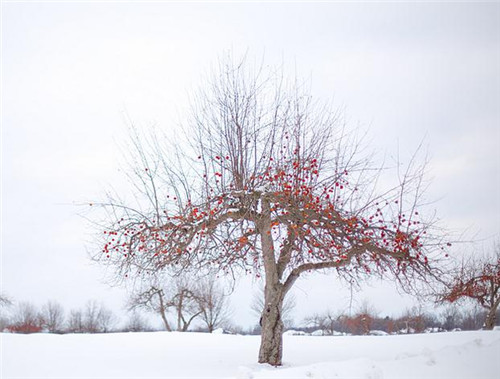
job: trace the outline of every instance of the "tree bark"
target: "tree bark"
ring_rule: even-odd
[[[274,366],[280,366],[282,363],[282,358],[283,340],[282,336],[283,332],[282,309],[283,299],[283,290],[279,287],[282,285],[278,284],[270,287],[266,286],[265,293],[265,305],[262,313],[261,324],[261,342],[259,354],[259,363],[267,363]]]
[[[487,330],[491,330],[495,327],[496,323],[496,311],[497,309],[493,307],[494,308],[490,308],[487,314],[484,325],[483,329]]]
[[[282,365],[282,350],[283,346],[282,337],[283,330],[282,311],[283,299],[286,292],[285,287],[280,282],[276,260],[272,232],[270,203],[268,199],[262,197],[262,216],[257,225],[259,230],[262,244],[262,251],[266,282],[265,285],[265,300],[261,320],[261,344],[259,352],[259,363],[266,363],[276,366]]]
[[[167,331],[171,332],[172,331],[165,314],[165,307],[162,292],[158,291],[157,293],[159,297],[160,307],[160,314],[163,321],[165,327]]]

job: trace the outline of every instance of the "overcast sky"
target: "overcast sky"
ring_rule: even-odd
[[[468,229],[468,236],[489,241],[500,232],[500,9],[498,3],[233,3],[2,3],[2,243],[1,290],[17,300],[28,300],[40,304],[51,298],[60,301],[67,309],[82,306],[87,299],[101,300],[117,311],[124,303],[124,292],[102,284],[103,269],[90,264],[87,253],[92,234],[75,203],[99,199],[106,187],[120,182],[122,158],[118,145],[127,139],[126,112],[138,126],[156,125],[167,130],[175,128],[182,116],[187,96],[223,52],[230,50],[264,58],[269,65],[284,62],[311,80],[314,96],[333,99],[337,106],[344,107],[350,125],[368,129],[372,145],[388,156],[415,150],[422,140],[431,160],[429,173],[433,180],[428,195],[445,226],[457,232]],[[346,307],[348,291],[341,289],[334,276],[299,281],[296,293],[299,300],[298,319],[312,312]],[[368,297],[383,313],[396,313],[410,301],[394,295],[393,287],[375,285],[356,296],[359,302]],[[248,309],[251,279],[245,279],[237,292],[235,322],[248,326],[254,319]]]

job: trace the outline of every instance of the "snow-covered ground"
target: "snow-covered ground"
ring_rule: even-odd
[[[284,366],[279,368],[256,364],[259,342],[259,337],[216,334],[158,332],[154,333],[125,333],[94,335],[60,335],[38,334],[29,335],[1,334],[1,378],[210,378],[369,378],[373,379],[392,378],[396,379],[409,378],[447,378],[500,379],[500,331],[463,332],[388,336],[294,336],[288,335],[284,337]]]

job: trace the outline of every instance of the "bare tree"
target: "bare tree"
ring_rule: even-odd
[[[64,310],[62,306],[58,303],[54,301],[48,301],[42,308],[41,315],[43,322],[43,327],[47,329],[48,331],[53,333],[62,331],[64,324]]]
[[[132,311],[127,322],[126,326],[124,327],[124,331],[129,332],[141,332],[148,331],[152,329],[147,320],[136,310]]]
[[[11,307],[13,303],[11,299],[6,295],[4,294],[0,294],[0,332],[7,328],[11,321],[10,322],[10,318],[6,313],[5,315],[4,310]]]
[[[86,332],[86,330],[83,311],[82,311],[78,309],[74,309],[72,310],[71,310],[67,320],[67,330],[72,333],[82,333]]]
[[[67,331],[75,333],[106,333],[112,330],[117,321],[115,316],[112,311],[107,308],[101,303],[99,303],[95,300],[89,300],[85,305],[83,309],[77,309],[71,310],[67,320]]]
[[[83,323],[85,332],[91,333],[95,333],[99,332],[99,319],[100,311],[101,307],[96,300],[89,300],[86,304],[83,313]]]
[[[348,280],[360,280],[371,275],[391,275],[404,289],[414,286],[417,278],[427,278],[435,272],[443,244],[440,235],[433,232],[433,218],[422,216],[423,168],[413,159],[404,167],[399,164],[392,181],[377,181],[384,167],[373,160],[354,137],[346,132],[342,118],[337,111],[313,101],[305,85],[298,80],[288,80],[281,74],[260,67],[252,68],[244,60],[234,62],[230,57],[221,63],[193,100],[192,110],[186,124],[185,143],[176,137],[177,146],[165,146],[162,142],[172,140],[171,136],[162,139],[157,135],[150,139],[133,137],[135,156],[132,184],[144,196],[136,203],[125,204],[112,195],[107,201],[91,203],[106,208],[109,217],[104,226],[102,249],[93,259],[115,266],[117,278],[136,278],[167,269],[184,270],[217,269],[233,275],[239,270],[265,278],[265,285],[259,362],[282,365],[282,310],[285,297],[299,277],[311,271],[331,269]]]
[[[335,315],[329,310],[323,313],[317,313],[307,317],[304,319],[304,323],[309,327],[311,327],[316,330],[320,330],[326,335],[333,335],[337,331],[341,331],[340,324],[341,315]]]
[[[356,334],[364,335],[369,334],[372,329],[373,323],[378,313],[373,305],[370,304],[368,300],[365,299],[360,305],[354,316],[350,321],[351,333]]]
[[[230,317],[232,313],[228,302],[229,291],[222,286],[217,280],[216,275],[211,275],[200,279],[197,283],[195,291],[196,300],[201,311],[200,316],[201,319],[207,327],[208,331],[211,333],[218,328],[228,324]]]
[[[461,322],[460,328],[463,330],[477,330],[481,329],[484,324],[484,321],[486,317],[486,313],[484,309],[475,303],[475,306],[463,310],[460,318]]]
[[[450,331],[458,327],[462,322],[462,315],[460,311],[456,305],[452,305],[445,307],[441,313],[442,325],[443,329]]]
[[[452,303],[463,298],[468,298],[474,300],[487,311],[484,328],[489,330],[493,329],[496,324],[496,315],[500,302],[500,240],[494,243],[492,254],[481,257],[474,256],[468,260],[464,260],[449,284],[440,297],[439,301]]]
[[[307,326],[322,330],[324,335],[332,335],[336,332],[349,333],[358,335],[369,334],[373,328],[373,325],[379,321],[378,314],[374,306],[370,304],[368,300],[363,300],[353,315],[340,312],[335,313],[330,310],[323,313],[318,313],[308,317],[304,320]]]
[[[148,287],[148,289],[139,291],[131,296],[129,300],[128,306],[129,310],[133,311],[140,308],[145,309],[150,312],[156,313],[161,316],[164,327],[168,331],[173,331],[168,320],[167,315],[168,310],[169,306],[165,296],[164,290],[154,285]]]
[[[13,311],[11,320],[12,324],[9,328],[13,331],[21,333],[29,333],[40,332],[42,329],[42,325],[41,318],[36,307],[32,303],[28,302],[19,302]]]
[[[0,332],[1,332],[7,329],[7,328],[11,323],[10,318],[6,315],[2,313],[0,313]]]
[[[94,300],[89,300],[86,304],[83,314],[83,327],[85,332],[92,333],[104,333],[109,332],[114,325],[116,321],[116,319],[112,312],[103,305]]]
[[[413,333],[421,333],[425,330],[427,323],[427,316],[425,312],[421,306],[413,306],[405,310],[402,315],[397,321],[399,327],[401,332],[408,334]]]
[[[4,294],[0,294],[0,306],[1,308],[10,306],[11,304],[12,306],[12,301],[8,296]]]
[[[178,280],[175,281],[175,292],[170,299],[169,304],[175,310],[175,314],[177,322],[177,331],[183,332],[187,331],[192,321],[202,313],[202,311],[199,307],[197,300],[196,294],[187,280]]]
[[[117,318],[114,313],[103,305],[101,305],[97,321],[98,331],[102,333],[107,333],[114,330],[114,328],[117,322]]]
[[[169,314],[173,315],[176,325],[176,330],[182,332],[187,331],[193,320],[203,312],[200,308],[193,283],[187,278],[176,277],[168,282],[166,285],[161,286],[157,283],[146,286],[147,290],[140,290],[132,296],[129,302],[129,309],[133,310],[138,308],[142,308],[157,313],[161,316],[164,326],[167,331],[172,331],[173,329],[170,324],[169,319]]]

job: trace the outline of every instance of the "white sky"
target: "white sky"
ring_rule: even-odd
[[[444,224],[457,232],[470,227],[469,234],[483,240],[500,234],[500,3],[168,3],[18,3],[2,2],[2,249],[1,290],[17,300],[28,300],[40,304],[51,298],[60,301],[67,309],[82,306],[88,298],[102,300],[117,311],[124,303],[123,291],[109,288],[101,282],[102,269],[91,265],[87,256],[89,229],[73,203],[99,198],[108,184],[120,183],[121,155],[117,145],[127,139],[124,111],[140,126],[157,125],[170,131],[182,117],[186,96],[221,54],[229,49],[264,58],[269,64],[284,61],[312,80],[314,95],[335,99],[336,105],[345,106],[350,125],[368,128],[375,147],[388,155],[413,151],[424,138],[431,159],[430,172],[433,181],[428,195]],[[345,308],[348,294],[332,276],[300,281],[296,292],[299,299],[298,320],[315,311]],[[388,286],[376,286],[357,295],[357,299],[371,298],[377,309],[396,314],[411,301],[399,298]],[[244,280],[237,291],[235,321],[246,326],[254,321],[248,309],[251,279]]]

